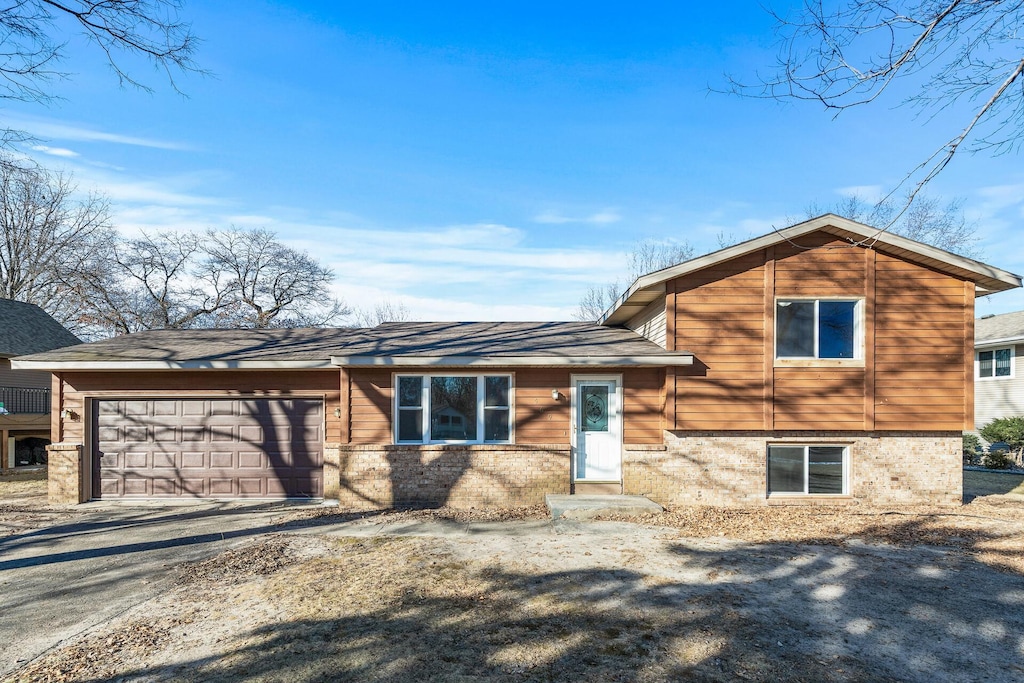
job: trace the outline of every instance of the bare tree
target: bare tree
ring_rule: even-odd
[[[122,66],[122,58],[144,58],[165,73],[176,90],[175,73],[200,71],[193,59],[197,41],[189,25],[179,19],[182,3],[177,0],[21,0],[5,4],[0,11],[0,41],[5,46],[0,56],[0,98],[44,102],[53,98],[45,86],[55,79],[67,78],[69,74],[59,69],[70,34],[79,32],[103,52],[120,83],[147,90],[151,89]]]
[[[395,322],[404,322],[411,319],[411,313],[409,309],[404,303],[385,300],[377,303],[370,307],[356,307],[352,311],[353,322],[360,327],[374,327],[382,323]]]
[[[1020,47],[1020,34],[1024,21],[1024,4],[1014,0],[851,0],[835,3],[807,0],[794,17],[775,16],[781,41],[777,72],[753,87],[733,80],[733,91],[747,96],[813,101],[838,114],[847,109],[871,103],[903,85],[910,89],[903,97],[903,102],[930,114],[967,104],[965,118],[958,129],[945,135],[945,141],[906,175],[888,198],[910,182],[905,202],[889,219],[896,222],[926,184],[942,171],[961,149],[989,150],[995,153],[1017,150],[1024,133],[1024,59]]]
[[[54,81],[67,78],[71,75],[60,67],[66,56],[66,47],[74,33],[82,35],[102,52],[121,85],[129,85],[147,91],[152,90],[125,65],[126,61],[143,59],[165,74],[173,88],[179,91],[175,75],[189,72],[202,73],[193,58],[198,41],[189,24],[180,19],[181,0],[18,0],[4,3],[0,13],[0,99],[46,103],[55,98],[48,86]],[[22,131],[3,128],[0,132],[0,148],[8,149],[15,143],[32,138]],[[18,159],[0,158],[1,165],[20,164]]]
[[[203,239],[207,258],[207,272],[224,272],[233,293],[233,302],[221,309],[221,316],[235,326],[260,328],[277,327],[324,326],[338,323],[350,311],[343,303],[331,294],[329,289],[334,277],[333,272],[305,253],[286,246],[279,242],[273,232],[265,229],[245,230],[234,228],[228,230],[208,232]]]
[[[225,273],[212,267],[205,254],[203,241],[193,233],[166,233],[154,235],[143,233],[141,237],[121,241],[115,246],[113,258],[116,276],[93,286],[94,317],[96,325],[114,334],[122,334],[151,329],[177,329],[219,326],[221,312],[230,302],[234,289]]]
[[[99,196],[75,197],[76,188],[69,176],[34,167],[0,164],[0,225],[3,231],[3,240],[0,244],[0,296],[38,305],[75,333],[84,332],[90,325],[87,302],[94,284],[105,279],[110,263],[115,234],[110,226],[108,201]]]
[[[963,200],[955,199],[944,204],[932,197],[920,194],[912,202],[907,199],[909,207],[903,211],[901,205],[891,198],[886,198],[876,203],[871,203],[856,195],[849,196],[837,203],[831,211],[845,217],[882,229],[968,257],[979,256],[978,241],[974,225],[968,221],[962,210]],[[811,205],[806,212],[808,218],[825,213],[816,205]]]
[[[629,271],[629,284],[642,275],[675,265],[691,258],[694,252],[692,245],[684,241],[662,241],[647,239],[636,242],[628,255]],[[580,299],[576,311],[571,315],[574,319],[582,321],[595,321],[619,298],[623,291],[622,284],[617,280],[606,285],[591,285]]]

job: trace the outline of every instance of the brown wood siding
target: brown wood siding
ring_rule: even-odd
[[[974,345],[966,346],[965,320],[973,320],[973,287],[969,292],[962,280],[879,252],[876,257],[875,336],[875,427],[880,430],[961,430],[964,424],[968,385],[965,381],[965,355]]]
[[[60,419],[58,410],[56,419],[63,433],[63,442],[85,443],[85,425],[87,420],[85,396],[212,396],[228,396],[249,395],[270,397],[293,395],[321,395],[325,397],[326,441],[337,440],[340,435],[340,420],[334,417],[334,409],[339,406],[339,374],[337,370],[319,371],[170,371],[148,372],[62,372],[62,382],[55,382],[55,389],[62,388],[62,409],[73,411],[80,417],[76,420]]]
[[[686,430],[723,429],[747,430],[764,428],[764,325],[765,257],[762,253],[743,257],[676,279],[669,283],[669,290],[675,292],[675,310],[669,312],[670,323],[667,328],[674,332],[674,349],[691,351],[695,357],[695,365],[677,370],[674,397],[675,428]]]
[[[566,445],[570,443],[571,407],[570,371],[561,369],[530,368],[516,370],[514,374],[515,392],[515,441],[519,444],[557,444]],[[554,389],[559,390],[560,398],[557,403],[551,396]]]
[[[623,442],[627,444],[661,444],[663,440],[662,403],[663,370],[656,368],[631,369],[623,373],[623,393],[624,415]]]
[[[674,397],[663,413],[667,425],[678,430],[922,430],[961,430],[970,411],[965,353],[972,347],[968,340],[973,314],[973,284],[899,258],[849,244],[824,232],[801,237],[799,246],[784,244],[667,282],[668,302],[676,301],[666,320],[673,348],[694,352],[695,365],[666,378],[666,391]],[[864,299],[864,366],[829,367],[776,366],[773,345],[775,297],[855,297]]]
[[[354,444],[388,444],[393,442],[391,429],[392,383],[392,374],[390,370],[372,369],[350,369],[350,417],[351,421],[349,426],[350,442]]]

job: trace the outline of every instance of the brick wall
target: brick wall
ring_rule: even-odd
[[[623,487],[626,494],[645,495],[664,505],[762,505],[780,501],[801,502],[793,497],[767,499],[767,444],[773,443],[849,445],[849,494],[845,500],[867,504],[917,504],[960,505],[962,500],[961,433],[877,433],[873,435],[819,432],[719,434],[666,432],[666,444],[663,448],[627,446],[623,460]],[[819,498],[838,502],[836,496]]]
[[[85,485],[82,474],[82,448],[80,444],[68,443],[59,443],[46,446],[48,461],[48,502],[55,505],[76,504],[88,500],[85,491]]]
[[[518,506],[542,504],[546,493],[569,493],[570,471],[569,447],[562,445],[448,445],[412,446],[328,444],[325,450],[325,497],[338,499],[341,506],[369,509],[408,505],[446,505],[455,507]]]

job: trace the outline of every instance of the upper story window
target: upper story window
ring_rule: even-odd
[[[1013,347],[991,349],[978,352],[978,378],[990,378],[1013,377]]]
[[[395,438],[397,443],[509,443],[512,434],[511,379],[510,375],[410,375],[396,377],[395,408]]]
[[[861,337],[863,302],[860,300],[802,299],[779,299],[776,303],[776,359],[863,359]]]

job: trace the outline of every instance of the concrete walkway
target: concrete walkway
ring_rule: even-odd
[[[545,496],[545,501],[552,519],[591,519],[604,514],[614,514],[636,516],[638,515],[663,512],[664,508],[660,505],[643,496],[633,495],[569,495],[549,494]]]
[[[248,503],[220,502],[168,507],[135,503],[130,506],[106,504],[77,507],[73,521],[0,537],[0,635],[4,656],[0,658],[0,678],[69,638],[83,632],[164,591],[174,579],[170,569],[182,563],[210,557],[255,536],[280,530],[275,521],[297,506],[277,503]]]

